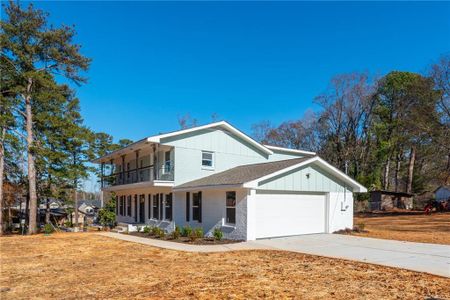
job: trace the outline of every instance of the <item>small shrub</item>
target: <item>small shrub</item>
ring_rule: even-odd
[[[184,237],[190,237],[192,232],[192,228],[188,225],[186,226],[184,226],[182,230],[181,235]]]
[[[48,224],[45,224],[43,229],[45,234],[50,234],[54,232],[54,228],[50,223],[46,223]]]
[[[358,225],[357,223],[357,228],[361,231],[363,232],[365,228],[365,223],[359,223]]]
[[[181,228],[178,226],[176,226],[174,230],[171,234],[173,239],[177,239],[180,238],[181,234]]]
[[[159,234],[159,228],[156,226],[152,226],[150,230],[151,234],[151,235],[156,236],[160,235]]]
[[[222,240],[223,236],[223,231],[222,233],[221,229],[216,227],[215,229],[214,227],[213,235],[215,239],[219,241]]]
[[[146,234],[150,234],[150,227],[149,226],[145,226],[143,229],[143,233]]]
[[[165,236],[166,235],[164,230],[160,229],[159,230],[158,234],[159,238],[163,239]]]
[[[139,226],[137,226],[137,232],[139,233],[141,231],[141,227]]]
[[[72,222],[68,220],[68,222],[67,220],[64,224],[65,227],[73,227],[73,226]]]
[[[198,238],[202,238],[204,237],[204,233],[203,228],[197,228],[196,227],[195,232]]]
[[[203,229],[201,228],[196,228],[190,232],[189,237],[191,241],[194,241],[198,239],[203,237],[204,233],[203,235]]]

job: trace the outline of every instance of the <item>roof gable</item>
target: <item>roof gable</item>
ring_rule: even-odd
[[[224,121],[212,123],[206,125],[200,126],[195,127],[164,134],[152,136],[147,138],[147,142],[163,143],[164,139],[173,138],[179,136],[187,135],[198,132],[201,132],[208,129],[215,129],[213,128],[221,129],[234,136],[246,142],[255,148],[262,152],[266,154],[273,154],[273,152],[269,149],[242,132],[228,123]]]

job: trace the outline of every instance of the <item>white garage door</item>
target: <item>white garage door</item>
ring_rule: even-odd
[[[325,195],[289,194],[256,194],[256,238],[261,238],[293,235],[319,233],[325,232],[326,220],[326,199]]]

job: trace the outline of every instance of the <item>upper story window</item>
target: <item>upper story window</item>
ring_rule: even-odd
[[[212,152],[202,151],[202,166],[205,167],[210,168],[214,168],[214,153]]]
[[[164,172],[167,173],[171,171],[171,155],[170,151],[166,151],[164,154]]]

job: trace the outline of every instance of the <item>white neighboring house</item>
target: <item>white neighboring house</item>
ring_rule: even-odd
[[[353,193],[366,192],[366,188],[312,152],[262,145],[226,122],[222,121],[188,129],[148,137],[93,161],[102,165],[102,190],[116,192],[117,223],[128,224],[131,230],[142,224],[155,225],[170,231],[176,226],[202,227],[207,235],[211,235],[215,227],[221,228],[226,238],[244,240],[304,234],[333,232],[340,229],[353,228]],[[103,174],[107,168],[109,174]]]
[[[448,200],[450,200],[450,186],[441,186],[435,190],[435,197],[436,201],[441,202]]]

